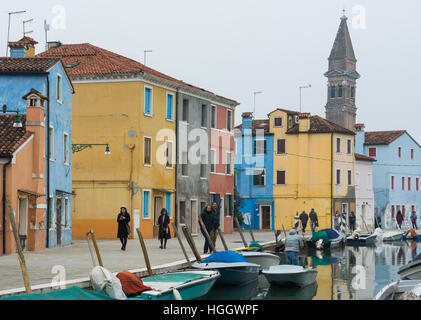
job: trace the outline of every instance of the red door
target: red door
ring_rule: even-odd
[[[266,230],[270,230],[271,228],[271,217],[270,206],[263,206],[261,207],[262,215],[262,229]]]

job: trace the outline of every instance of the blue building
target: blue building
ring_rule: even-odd
[[[273,134],[269,132],[269,120],[252,120],[252,113],[244,113],[242,116],[242,124],[236,127],[235,136],[235,144],[236,148],[235,157],[235,185],[237,189],[238,196],[242,199],[242,205],[239,210],[245,218],[242,227],[246,229],[252,228],[256,230],[265,229],[274,229],[274,211],[273,188],[273,151],[274,145]],[[249,218],[251,222],[250,227]]]
[[[19,41],[10,43],[10,58],[0,58],[0,105],[6,105],[8,110],[19,110],[22,114],[26,113],[27,102],[21,98],[33,89],[48,98],[44,106],[45,112],[45,123],[41,124],[46,127],[46,148],[45,152],[46,164],[46,177],[38,177],[46,180],[46,186],[45,194],[49,196],[45,206],[47,218],[46,227],[46,248],[71,245],[72,233],[72,157],[71,153],[72,147],[72,96],[74,89],[65,69],[59,58],[41,58],[33,56],[35,42],[32,38],[25,37]]]
[[[418,217],[417,224],[419,224],[419,220],[421,205],[421,146],[404,130],[397,130],[399,131],[356,132],[356,143],[355,152],[374,158],[377,161],[373,163],[373,185],[375,205],[374,212],[378,222],[382,227],[387,229],[396,228],[396,214],[400,209],[407,223],[411,225],[410,218],[411,212],[415,211]],[[403,227],[408,226],[405,222]]]

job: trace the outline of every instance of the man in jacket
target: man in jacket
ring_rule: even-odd
[[[211,205],[207,205],[204,209],[201,215],[202,220],[208,233],[211,233],[214,227],[214,219],[212,213],[212,209]],[[212,248],[209,243],[204,231],[200,224],[201,231],[205,239],[204,250],[204,254],[208,254],[208,249],[212,254]]]
[[[304,247],[304,243],[302,237],[298,235],[296,230],[292,229],[289,233],[285,240],[285,245],[286,263],[288,264],[295,265],[299,265],[299,258],[298,256],[300,249]]]
[[[312,207],[309,217],[311,222],[311,231],[313,232],[315,231],[318,226],[319,228],[318,222],[318,218],[317,214]]]
[[[306,227],[308,220],[308,216],[306,212],[305,213],[305,209],[300,215],[300,218],[299,216],[302,226],[302,231],[304,235]]]
[[[212,205],[212,214],[214,222],[213,226],[213,230],[210,233],[210,237],[214,247],[215,247],[216,243],[217,235],[218,235],[217,231],[220,226],[220,220],[218,204],[215,202],[213,202]]]

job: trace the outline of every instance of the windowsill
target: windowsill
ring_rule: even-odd
[[[201,126],[201,130],[202,129],[208,130],[209,128],[205,126]]]
[[[62,105],[63,103],[63,101],[61,100],[57,100],[57,104],[58,103]]]
[[[174,122],[174,119],[167,119],[169,118],[165,119],[170,122]]]
[[[286,186],[286,184],[275,184],[275,186]]]
[[[208,178],[206,177],[200,177],[201,180],[208,180]]]
[[[266,187],[266,185],[253,185],[254,187],[261,188]]]
[[[152,164],[144,164],[144,167],[152,167]]]
[[[54,158],[50,158],[49,161],[55,162],[57,160]]]
[[[181,175],[182,178],[188,178],[190,176],[186,175]]]
[[[283,156],[287,155],[287,153],[276,153],[277,156]]]
[[[67,162],[65,162],[64,164],[65,166],[69,166],[71,165]]]
[[[171,170],[175,169],[171,166],[171,167],[166,166],[166,169]]]
[[[144,113],[144,117],[145,116],[152,118],[154,116],[152,114],[148,114]]]

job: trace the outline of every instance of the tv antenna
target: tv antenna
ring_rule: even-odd
[[[50,29],[50,25],[48,24],[46,18],[44,21],[45,40],[45,50],[47,51],[49,49],[48,46],[48,32]]]
[[[29,31],[25,31],[25,25],[28,23],[33,22],[34,19],[29,19],[31,20],[27,20],[23,21],[23,37],[24,37],[28,34],[33,33],[33,30]]]
[[[10,32],[11,21],[11,17],[14,15],[26,13],[26,12],[24,9],[23,11],[19,11],[11,12],[8,13],[9,17],[8,20],[8,30],[7,37],[6,54],[6,58],[8,55],[8,51]]]

